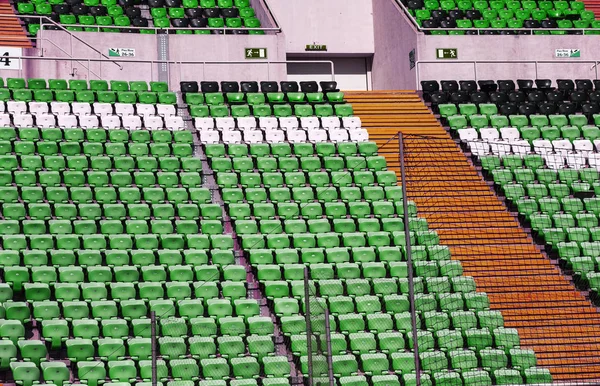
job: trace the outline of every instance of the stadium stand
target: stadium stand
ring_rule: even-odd
[[[179,28],[173,33],[182,34],[201,34],[222,33],[226,29],[231,29],[226,33],[245,34],[264,34],[263,30],[257,30],[261,24],[248,0],[186,0],[182,2],[178,0],[152,0],[139,4],[133,1],[118,2],[114,0],[86,0],[66,3],[60,2],[38,2],[22,1],[15,3],[18,14],[26,16],[43,16],[51,18],[55,23],[66,25],[66,29],[73,32],[80,31],[105,32],[156,33],[156,29]],[[30,35],[36,35],[40,27],[39,18],[25,17]],[[56,29],[56,26],[50,25],[45,28]]]

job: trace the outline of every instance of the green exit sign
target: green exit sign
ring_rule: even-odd
[[[456,59],[458,58],[457,53],[457,49],[455,48],[439,48],[437,49],[436,50],[436,55],[437,59]]]
[[[245,48],[245,59],[267,59],[267,49],[265,48]]]
[[[305,51],[327,51],[327,46],[325,45],[311,44],[307,44],[305,48]]]

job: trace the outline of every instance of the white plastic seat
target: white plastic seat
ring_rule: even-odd
[[[558,140],[551,141],[555,151],[556,152],[565,155],[573,150],[573,144],[567,139],[558,139]]]
[[[355,116],[351,116],[353,117],[342,117],[342,126],[347,129],[353,129],[362,128],[362,123],[359,117]]]
[[[142,128],[142,121],[140,116],[134,115],[127,115],[122,117],[122,124],[125,129],[132,130],[138,130]]]
[[[560,153],[547,153],[543,156],[546,161],[546,163],[547,167],[554,170],[558,170],[564,168],[565,164],[565,162],[564,155]]]
[[[502,127],[504,128],[500,128],[500,134],[502,139],[510,142],[515,141],[520,139],[520,133],[518,129],[513,127]]]
[[[3,127],[7,127],[11,125],[11,122],[10,115],[6,113],[0,113],[0,126]]]
[[[145,115],[147,116],[143,116],[143,125],[146,129],[151,130],[157,130],[161,129],[165,126],[164,125],[162,117],[154,115]]]
[[[237,130],[223,130],[221,131],[222,141],[227,144],[241,143],[242,141],[241,131]]]
[[[200,138],[200,142],[204,144],[211,144],[218,143],[220,140],[220,135],[218,131],[213,129],[200,129],[199,132]]]
[[[166,128],[170,130],[175,131],[183,130],[184,128],[184,122],[182,117],[173,115],[171,116],[166,116],[165,119],[165,124]]]
[[[279,127],[284,130],[296,129],[300,126],[298,126],[298,121],[297,117],[282,117],[280,118],[279,119]]]
[[[6,105],[4,101],[0,101],[0,113],[2,113],[6,112]]]
[[[566,157],[566,161],[568,166],[573,169],[579,169],[584,168],[586,164],[587,158],[585,153],[571,152],[573,153],[568,153]]]
[[[301,127],[307,130],[316,129],[320,128],[320,123],[318,117],[314,116],[310,116],[312,117],[301,117],[300,120],[300,127]]]
[[[36,115],[36,125],[41,128],[47,128],[56,127],[56,118],[54,115],[45,113],[41,113]]]
[[[336,117],[321,117],[321,126],[325,129],[331,130],[332,129],[337,129],[341,127],[341,125],[340,118]]]
[[[349,138],[348,130],[340,128],[336,129],[329,129],[328,131],[329,135],[329,139],[333,142],[339,143],[340,142],[346,142],[350,139]]]
[[[594,146],[592,142],[590,140],[586,139],[578,139],[573,141],[573,144],[575,151],[586,155],[593,151],[594,150]]]
[[[484,156],[489,154],[490,152],[490,147],[489,143],[480,141],[472,141],[468,142],[469,148],[470,146],[471,153],[477,156]]]
[[[464,128],[466,129],[462,129],[458,130],[459,137],[461,141],[473,141],[478,139],[478,131],[472,128]]]
[[[512,152],[519,155],[525,155],[531,152],[531,147],[530,143],[526,140],[518,140],[511,142],[511,144]]]
[[[600,153],[589,153],[588,156],[588,162],[590,167],[594,168],[599,171],[600,171]]]
[[[600,139],[595,139],[593,142],[594,146],[597,151],[600,151]]]
[[[209,117],[204,117],[206,118],[195,118],[194,121],[194,125],[197,130],[204,130],[213,129],[215,128],[215,124],[214,119]]]
[[[285,134],[283,130],[275,129],[266,129],[264,130],[265,134],[265,141],[269,143],[281,143],[285,141]]]
[[[108,103],[104,103],[97,102],[93,103],[93,108],[94,114],[102,116],[105,115],[112,115],[113,113],[113,108],[112,104]]]
[[[171,116],[177,115],[176,114],[176,109],[174,105],[164,104],[158,104],[156,105],[157,115],[164,117]]]
[[[71,105],[72,110],[73,114],[80,116],[85,115],[89,115],[92,113],[92,109],[90,104],[85,102],[73,102]]]
[[[236,127],[234,118],[232,117],[218,117],[220,118],[215,118],[215,127],[219,130],[232,130]]]
[[[308,141],[314,143],[326,142],[328,140],[327,131],[323,129],[311,129],[307,130],[308,140]]]
[[[259,143],[263,142],[263,131],[254,129],[248,129],[242,131],[244,143],[251,144]]]
[[[253,117],[240,117],[242,118],[237,118],[237,127],[242,130],[254,130],[257,128],[256,123],[257,125],[256,119]]]
[[[307,141],[306,132],[306,131],[299,129],[288,129],[286,132],[287,138],[290,143],[296,143],[305,142]]]
[[[279,128],[278,119],[274,117],[259,117],[258,123],[258,127],[264,130],[271,129],[275,129]]]
[[[497,155],[502,157],[503,156],[510,153],[511,149],[511,145],[509,142],[505,141],[494,141],[496,142],[491,142],[489,143],[492,154]]]
[[[121,120],[119,116],[117,115],[106,115],[100,117],[102,127],[108,129],[116,129],[121,128]],[[84,117],[80,117],[80,121],[81,123],[81,118],[85,118]]]
[[[500,138],[498,130],[494,128],[481,128],[479,131],[480,136],[482,141],[489,142],[494,142],[499,140]]]
[[[33,102],[29,102],[29,111],[30,113],[35,115],[48,113],[49,111],[49,107],[47,103],[45,102],[39,102],[31,101]]]
[[[54,101],[50,103],[52,113],[56,115],[60,115],[71,114],[71,108],[69,103],[67,102],[58,102]]]
[[[150,116],[156,115],[156,109],[154,105],[150,104],[142,104],[138,103],[137,105],[136,103],[136,111],[137,115],[143,116],[147,116],[152,115]]]
[[[135,113],[133,104],[119,103],[115,103],[114,105],[115,109],[115,113],[120,116],[127,115],[132,115]]]
[[[534,139],[533,142],[534,152],[539,154],[543,156],[546,154],[550,153],[554,150],[553,149],[552,143],[548,140],[542,139]]]
[[[13,122],[15,127],[22,128],[30,128],[34,126],[33,121],[33,116],[30,114],[23,113],[25,114],[14,114],[13,117]]]
[[[58,125],[60,128],[77,128],[78,126],[85,127],[81,121],[85,118],[90,119],[95,119],[96,125],[90,127],[98,127],[98,118],[95,116],[89,116],[81,117],[79,125],[76,116],[71,114],[61,114],[57,115]]]
[[[7,111],[12,114],[25,114],[27,111],[27,106],[26,102],[20,101],[7,101]]]
[[[354,142],[364,142],[369,140],[369,135],[367,130],[362,128],[352,128],[347,130],[351,141]]]

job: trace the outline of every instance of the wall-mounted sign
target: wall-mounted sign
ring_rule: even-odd
[[[267,49],[265,48],[245,48],[245,59],[267,59]]]
[[[415,66],[415,49],[412,49],[409,53],[409,64],[411,71]]]
[[[580,49],[555,49],[555,57],[558,58],[577,58],[581,57],[581,53]]]
[[[135,57],[135,49],[131,48],[109,48],[108,51],[108,56],[111,57]]]
[[[458,57],[456,48],[437,48],[436,51],[436,58],[439,59],[457,59]]]
[[[7,70],[21,70],[21,59],[17,59],[22,57],[22,48],[8,47],[0,47],[0,70],[4,69]]]
[[[307,44],[305,48],[305,51],[327,51],[327,46],[325,45],[311,44]]]

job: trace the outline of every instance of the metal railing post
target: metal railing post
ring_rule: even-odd
[[[309,386],[313,386],[313,377],[312,370],[313,372],[312,353],[312,335],[310,307],[309,275],[308,267],[304,267],[304,286],[305,308],[305,320],[306,324],[307,344],[307,370],[308,382]]]
[[[324,311],[325,317],[325,325],[326,345],[326,349],[328,373],[329,386],[335,386],[335,380],[333,371],[332,354],[331,332],[330,327],[330,319],[329,321],[330,314],[327,306]]]
[[[157,386],[158,381],[157,380],[157,351],[156,320],[156,316],[155,311],[151,311],[150,315],[151,339],[151,382],[152,386]]]

